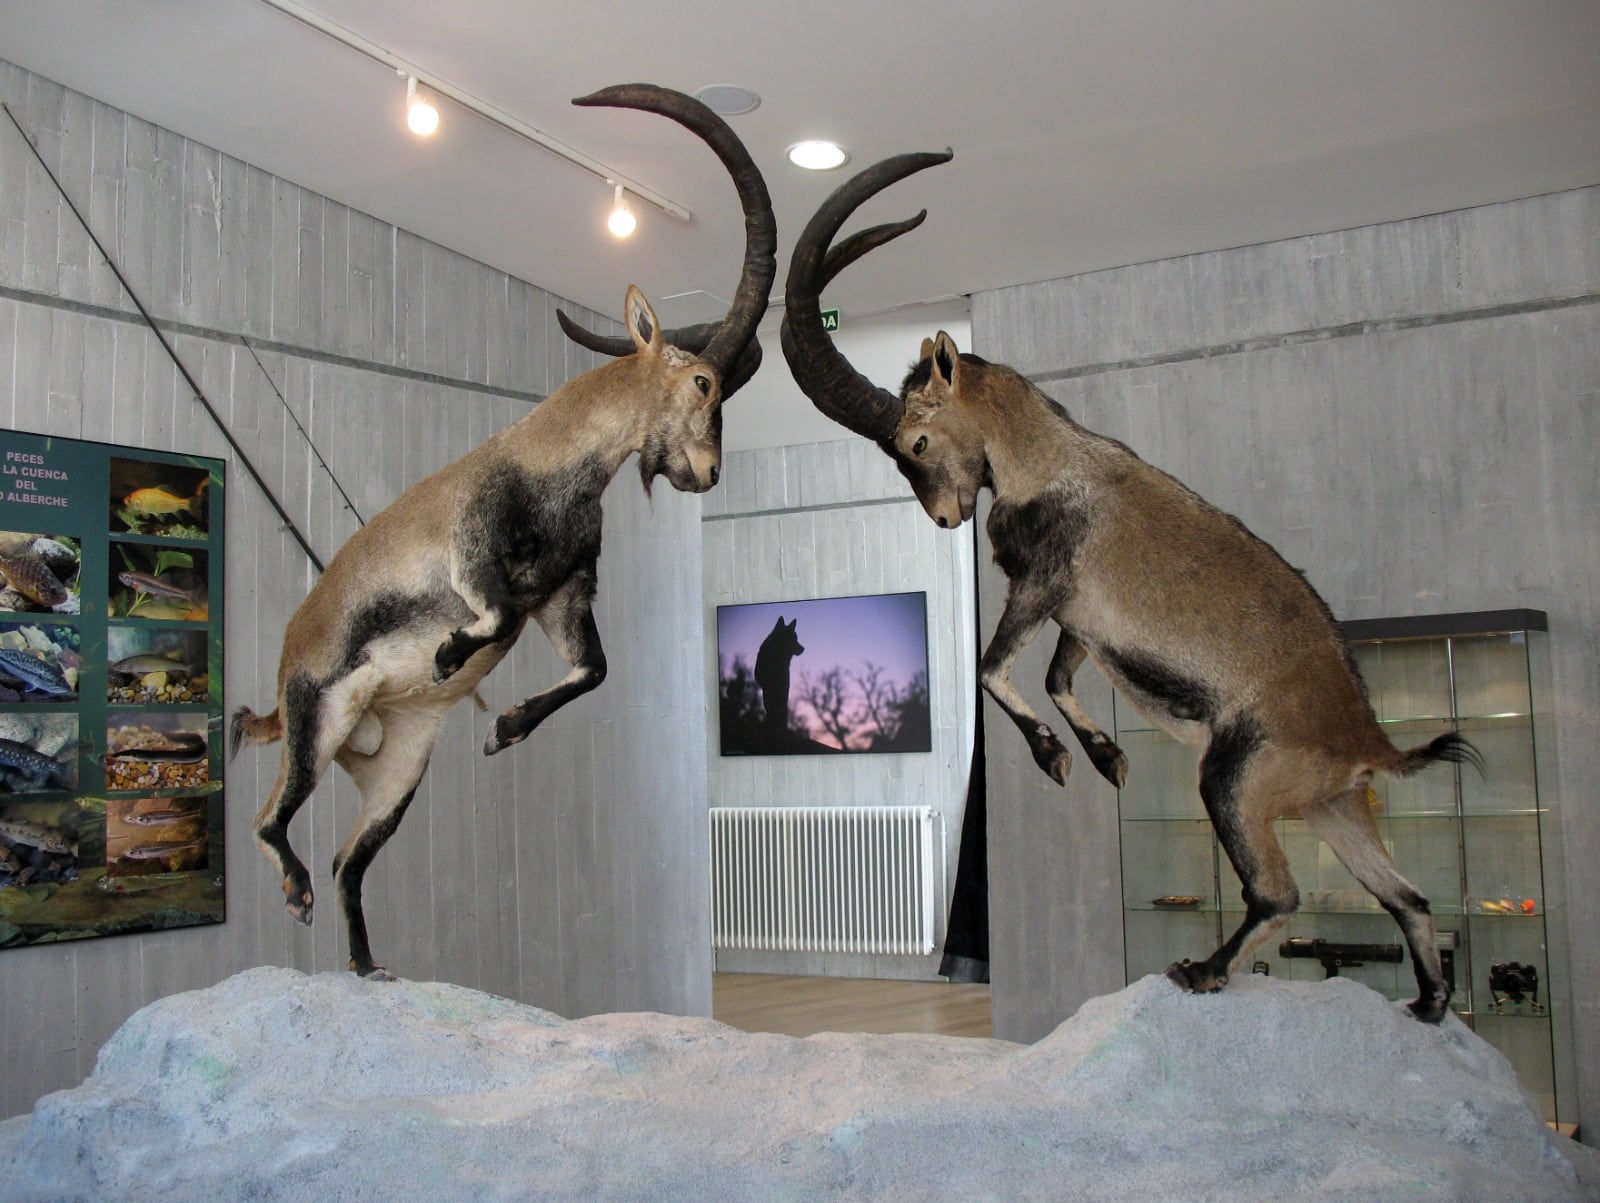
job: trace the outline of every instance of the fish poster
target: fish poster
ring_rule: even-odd
[[[224,464],[221,460],[0,430],[0,949],[224,921],[222,684]]]

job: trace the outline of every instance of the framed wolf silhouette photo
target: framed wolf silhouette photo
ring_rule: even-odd
[[[931,720],[925,592],[904,593],[719,606],[717,611],[718,685],[720,749],[723,756],[931,752]]]

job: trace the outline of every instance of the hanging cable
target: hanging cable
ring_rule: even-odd
[[[252,342],[247,336],[238,335],[237,339],[250,353],[258,368],[279,400],[286,415],[303,438],[308,448],[344,502],[345,508],[353,515],[360,526],[365,526],[365,520],[329,465],[317,449],[310,434],[302,424],[268,370],[262,362]]]
[[[205,394],[127,281],[121,271],[10,109],[3,101],[0,106],[70,210],[87,234],[124,291],[191,389],[195,400],[199,402],[282,521],[319,573],[324,570],[324,564],[207,398]]]

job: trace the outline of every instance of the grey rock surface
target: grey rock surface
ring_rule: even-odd
[[[1600,1198],[1600,1155],[1549,1132],[1501,1055],[1451,1016],[1441,1028],[1416,1023],[1399,1006],[1344,978],[1309,984],[1246,977],[1218,996],[1190,997],[1156,976],[1092,1002],[1037,1045],[931,1036],[823,1035],[804,1039],[743,1033],[709,1020],[627,1013],[574,1020],[447,983],[367,983],[349,975],[262,968],[144,1007],[105,1045],[93,1076],[0,1126],[5,1200],[439,1200],[1154,1200],[1574,1200]]]

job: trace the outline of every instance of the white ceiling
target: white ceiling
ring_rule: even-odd
[[[792,240],[821,199],[851,172],[897,152],[955,148],[955,161],[899,184],[865,209],[857,224],[931,211],[925,227],[846,272],[826,300],[858,315],[935,298],[1181,254],[1442,211],[1600,182],[1600,4],[1593,0],[1204,0],[922,0],[698,0],[663,4],[510,0],[307,0],[317,12],[689,207],[695,219],[686,226],[642,205],[639,233],[621,245],[603,230],[610,194],[594,177],[449,104],[440,134],[424,143],[402,128],[402,84],[392,72],[255,0],[0,0],[0,57],[599,310],[617,315],[627,283],[638,282],[653,300],[699,290],[730,296],[741,254],[741,225],[731,183],[705,147],[676,125],[641,112],[573,108],[568,100],[614,82],[650,81],[688,90],[727,81],[759,91],[762,107],[730,121],[752,151],[773,192],[780,233],[778,298]],[[817,135],[841,140],[855,156],[844,171],[808,175],[783,162],[787,145]],[[688,305],[662,314],[670,324],[707,315]]]

